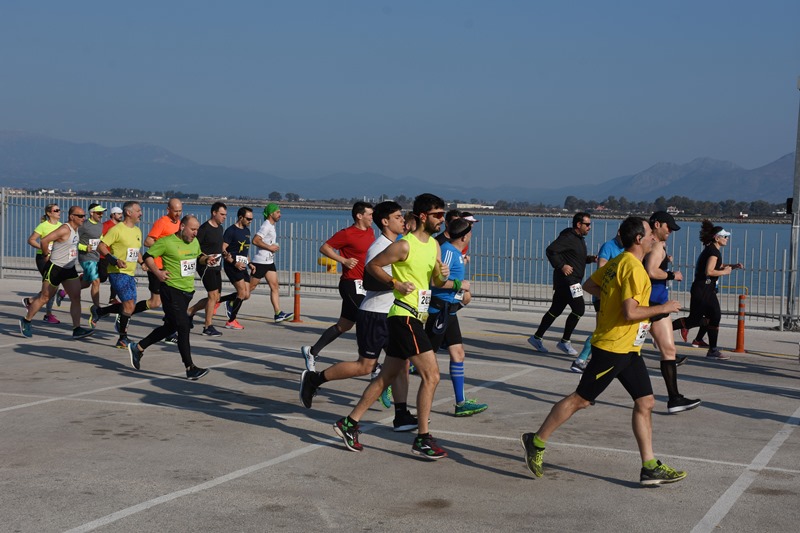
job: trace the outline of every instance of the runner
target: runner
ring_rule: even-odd
[[[192,215],[187,215],[180,221],[178,233],[158,239],[143,256],[144,262],[157,278],[160,283],[160,292],[164,313],[164,323],[139,342],[129,344],[128,349],[132,366],[138,371],[141,367],[141,360],[148,347],[162,340],[177,330],[178,348],[189,380],[197,380],[208,374],[209,370],[195,366],[191,357],[190,338],[190,319],[187,311],[194,292],[194,279],[198,263],[214,266],[220,257],[203,255],[196,237],[200,225],[198,220]],[[155,261],[157,257],[162,258],[162,268],[157,268]]]
[[[425,331],[430,340],[434,354],[443,345],[447,346],[450,358],[449,369],[456,401],[454,412],[456,417],[472,416],[488,409],[488,405],[480,403],[473,399],[466,399],[464,390],[465,378],[465,352],[457,312],[465,305],[465,296],[470,290],[470,282],[464,279],[465,271],[464,250],[468,247],[471,237],[472,224],[464,218],[452,219],[449,228],[449,239],[441,248],[442,263],[448,267],[449,276],[443,287],[431,286],[432,296],[429,311],[430,315],[425,324]]]
[[[136,281],[134,277],[137,264],[141,264],[141,252],[142,236],[140,228],[136,225],[141,221],[142,211],[140,204],[136,201],[126,201],[122,207],[124,217],[123,222],[115,225],[101,239],[98,250],[104,256],[109,268],[109,281],[122,303],[101,307],[92,304],[90,324],[93,328],[102,317],[112,313],[117,313],[115,328],[119,335],[116,347],[125,350],[130,342],[127,336],[128,323],[132,315],[148,308],[147,300],[136,302]]]
[[[359,201],[354,204],[351,213],[354,224],[337,232],[320,247],[320,253],[342,264],[343,272],[339,284],[339,293],[342,299],[341,313],[338,322],[327,329],[313,346],[301,346],[301,353],[304,357],[306,370],[315,371],[315,364],[321,350],[355,325],[359,308],[365,294],[363,283],[364,268],[367,251],[376,238],[371,227],[373,219],[373,209],[371,204]]]
[[[227,228],[223,235],[223,264],[226,275],[237,291],[219,299],[226,304],[227,321],[224,328],[239,330],[245,329],[237,320],[237,316],[243,302],[250,298],[250,272],[255,269],[250,265],[249,256],[250,242],[250,228],[253,218],[252,208],[242,207],[238,210],[236,223]]]
[[[45,212],[42,216],[40,222],[29,237],[28,244],[36,250],[35,262],[37,269],[41,275],[44,275],[44,268],[47,261],[41,246],[41,239],[62,225],[60,221],[61,211],[58,204],[52,203],[45,206]],[[52,314],[53,303],[57,290],[47,302],[45,308],[45,315],[42,321],[52,324],[57,324],[61,322]],[[29,309],[32,299],[28,297],[23,297],[22,302],[26,310]],[[40,293],[36,298],[40,297]]]
[[[652,447],[652,410],[655,402],[647,369],[640,352],[650,324],[648,319],[662,313],[672,313],[681,309],[677,300],[653,307],[648,307],[651,285],[641,260],[653,247],[655,240],[648,222],[638,217],[629,217],[620,226],[619,235],[626,250],[594,273],[584,285],[585,291],[600,298],[600,310],[597,327],[593,334],[591,358],[575,392],[555,404],[537,433],[525,433],[521,436],[526,466],[535,477],[543,476],[543,457],[547,441],[554,431],[579,410],[590,406],[615,378],[619,380],[634,401],[632,425],[642,462],[639,484],[647,486],[676,482],[686,477],[686,473],[672,469],[655,458]]]
[[[70,298],[70,310],[73,326],[73,331],[72,335],[74,339],[82,338],[93,334],[92,330],[80,327],[81,309],[80,294],[81,286],[76,268],[78,253],[78,229],[83,223],[86,215],[83,209],[77,206],[72,206],[69,210],[67,223],[50,232],[40,240],[40,244],[45,261],[42,288],[40,294],[30,302],[26,316],[19,320],[21,334],[29,338],[33,336],[31,325],[32,319],[36,314],[53,296],[60,285],[64,286]]]
[[[98,263],[100,258],[97,249],[103,233],[102,216],[106,209],[97,203],[91,203],[89,207],[89,217],[79,228],[78,258],[83,272],[80,278],[82,289],[90,288],[90,296],[94,305],[100,306],[99,294],[101,281],[99,274]]]
[[[103,223],[102,235],[106,235],[110,229],[123,220],[123,213],[121,207],[115,206],[109,210],[109,219]],[[98,270],[100,282],[105,283],[108,279],[108,263],[105,259],[104,255],[100,254],[100,259],[98,262]],[[110,294],[108,303],[111,304],[120,303],[116,298],[116,292],[113,287],[110,287]]]
[[[212,324],[213,317],[219,304],[222,284],[221,271],[221,256],[223,249],[223,227],[227,214],[227,206],[222,202],[215,202],[211,207],[211,218],[201,225],[197,234],[197,240],[203,254],[210,256],[218,256],[220,260],[214,266],[207,266],[203,264],[198,264],[198,273],[207,292],[207,297],[199,301],[188,309],[191,317],[201,310],[205,310],[205,320],[202,334],[206,336],[219,336],[223,335]]]
[[[364,283],[366,294],[361,304],[357,318],[357,327],[358,359],[354,361],[345,361],[337,363],[321,372],[304,370],[301,377],[300,394],[301,401],[306,408],[310,408],[319,388],[327,382],[370,374],[376,366],[381,350],[386,351],[388,343],[387,316],[394,298],[392,291],[365,272]],[[366,258],[367,263],[394,242],[403,231],[404,223],[400,205],[392,200],[375,205],[373,219],[382,233],[369,248]],[[395,418],[393,424],[395,431],[411,431],[417,427],[417,420],[407,409],[408,371],[399,373],[393,384],[393,392],[395,400]],[[383,267],[387,275],[391,277],[391,266]],[[384,405],[388,408],[392,401],[386,398]]]
[[[445,214],[443,200],[427,192],[415,198],[413,211],[418,221],[416,230],[390,245],[367,265],[368,270],[378,283],[394,289],[394,301],[387,318],[389,340],[386,359],[381,372],[370,384],[351,413],[334,424],[334,430],[342,438],[347,449],[360,452],[364,448],[358,441],[359,421],[388,385],[394,381],[398,374],[407,372],[408,361],[415,365],[421,382],[417,397],[418,434],[412,446],[412,453],[434,460],[447,456],[447,452],[440,447],[428,431],[429,419],[433,398],[440,378],[438,363],[419,316],[428,311],[430,300],[430,283],[440,287],[446,283],[449,273],[448,267],[441,262],[439,245],[432,236],[439,230]],[[387,274],[382,267],[392,265],[392,275]]]
[[[167,214],[159,218],[153,225],[144,241],[144,246],[148,248],[152,246],[159,239],[174,234],[178,231],[182,214],[182,203],[180,199],[176,198],[170,198],[167,205]],[[149,289],[151,295],[148,301],[148,309],[155,309],[161,306],[159,276],[149,269],[145,269],[147,273]],[[158,256],[155,260],[155,264],[158,269],[162,269],[162,260]]]
[[[287,313],[280,310],[280,300],[278,276],[274,261],[274,254],[278,252],[280,247],[277,243],[276,223],[281,219],[281,213],[279,205],[275,203],[269,203],[263,211],[264,221],[251,242],[258,249],[253,259],[254,269],[250,282],[250,293],[255,290],[261,279],[266,278],[270,291],[270,298],[274,313],[274,322],[279,323],[290,319],[294,316],[292,312]]]

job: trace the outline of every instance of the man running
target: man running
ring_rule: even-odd
[[[302,346],[301,350],[307,371],[314,371],[316,359],[323,348],[353,327],[357,319],[359,307],[365,295],[363,284],[364,267],[367,251],[376,238],[371,227],[373,219],[373,209],[371,204],[359,201],[354,204],[351,213],[354,223],[347,228],[340,230],[320,247],[320,253],[342,264],[343,272],[338,287],[342,302],[340,316],[338,322],[327,329],[313,346]]]
[[[361,304],[357,318],[357,327],[358,359],[354,361],[345,361],[337,363],[321,372],[304,370],[301,377],[300,398],[306,409],[311,407],[313,398],[320,387],[327,382],[370,374],[375,366],[382,350],[386,351],[388,343],[387,316],[394,299],[393,291],[385,285],[378,282],[365,271],[364,283],[366,295]],[[381,231],[380,235],[369,248],[366,258],[367,263],[394,242],[403,231],[404,223],[400,205],[392,200],[375,205],[373,219]],[[393,384],[393,394],[395,401],[395,418],[393,423],[395,431],[411,431],[417,427],[417,419],[407,410],[408,372],[400,372]],[[391,277],[391,266],[383,267],[387,275]]]
[[[651,306],[667,303],[669,299],[668,281],[673,280],[682,281],[681,271],[674,272],[668,269],[670,260],[666,250],[666,242],[671,232],[680,230],[672,215],[664,211],[657,211],[651,215],[649,222],[656,242],[652,250],[644,259],[644,264],[652,285],[649,304]],[[676,361],[676,350],[672,323],[665,312],[651,317],[650,333],[661,354],[660,368],[668,394],[668,413],[673,414],[696,408],[702,402],[698,399],[688,399],[679,393],[677,379],[677,368],[686,358]]]
[[[465,377],[465,352],[457,313],[465,304],[465,295],[470,291],[470,282],[464,279],[465,271],[464,250],[468,247],[471,237],[472,224],[463,218],[458,218],[451,221],[448,227],[450,239],[441,246],[441,261],[449,270],[449,277],[442,287],[431,285],[432,297],[429,311],[430,315],[425,324],[425,330],[430,340],[434,354],[445,343],[450,356],[449,370],[456,401],[454,413],[456,417],[472,416],[488,409],[488,405],[480,403],[473,399],[466,399],[464,391]]]
[[[655,240],[648,222],[638,217],[628,217],[620,227],[619,234],[626,251],[596,271],[584,285],[586,291],[600,298],[600,309],[597,327],[592,337],[592,356],[575,392],[555,404],[537,433],[524,433],[521,438],[526,466],[534,476],[541,477],[543,473],[543,457],[547,441],[554,431],[579,410],[590,406],[615,378],[619,380],[634,401],[632,425],[642,462],[640,484],[646,486],[675,482],[685,478],[687,473],[672,469],[655,458],[652,447],[652,410],[655,402],[647,368],[640,354],[650,324],[649,319],[659,314],[677,312],[681,306],[676,300],[652,307],[648,307],[651,285],[641,260],[654,246]]]
[[[572,227],[564,230],[558,236],[546,249],[547,259],[554,268],[553,279],[554,295],[551,307],[545,314],[537,331],[528,341],[537,351],[544,353],[548,352],[542,341],[544,334],[569,304],[571,311],[566,321],[561,341],[557,345],[558,349],[569,355],[578,355],[577,351],[573,348],[570,341],[571,335],[585,311],[585,303],[583,297],[582,281],[586,264],[596,262],[596,256],[588,255],[584,237],[589,233],[591,224],[590,214],[583,212],[578,212],[573,216]]]
[[[252,208],[242,206],[237,213],[237,221],[223,232],[223,264],[226,275],[235,288],[235,292],[225,296],[219,300],[226,303],[226,309],[227,321],[224,328],[239,330],[245,329],[237,320],[238,313],[243,302],[250,298],[250,273],[252,268],[249,261],[250,237],[250,228],[253,218]]]
[[[109,282],[122,302],[104,307],[92,305],[90,309],[90,325],[94,328],[99,320],[104,316],[114,313],[118,314],[115,328],[119,335],[116,347],[125,350],[129,343],[127,329],[131,315],[148,309],[148,302],[144,300],[136,302],[137,296],[135,274],[137,264],[141,264],[142,233],[138,225],[142,216],[142,206],[136,201],[126,201],[122,207],[124,220],[110,229],[101,239],[98,250],[104,256],[109,268]]]
[[[100,258],[97,250],[103,231],[102,216],[106,209],[97,203],[92,203],[89,207],[89,218],[78,228],[79,242],[78,246],[79,254],[78,258],[83,272],[81,279],[82,288],[89,288],[91,299],[94,305],[100,306],[99,294],[100,288],[100,279],[98,266]]]
[[[115,206],[109,210],[109,219],[103,223],[102,231],[102,235],[107,234],[110,229],[122,221],[124,217],[121,207]],[[100,254],[98,265],[98,272],[100,283],[105,283],[108,279],[108,263],[105,259],[104,255]],[[111,287],[110,289],[109,304],[120,303],[116,298],[116,291]]]
[[[270,299],[274,313],[274,322],[278,323],[290,319],[294,316],[292,312],[287,313],[280,310],[280,299],[278,277],[274,261],[274,254],[278,252],[280,247],[277,243],[276,223],[281,219],[281,213],[279,205],[275,203],[270,203],[265,208],[263,212],[264,221],[251,242],[258,249],[253,259],[254,269],[250,282],[250,293],[255,290],[261,279],[266,278],[270,292]]]
[[[188,310],[191,317],[201,310],[205,310],[205,319],[202,334],[206,336],[212,336],[216,337],[223,335],[212,325],[213,317],[219,304],[222,284],[221,271],[221,258],[223,250],[223,227],[227,214],[227,207],[225,203],[217,201],[211,207],[211,217],[200,226],[197,235],[197,241],[203,254],[210,257],[216,256],[220,259],[212,266],[202,263],[198,265],[197,271],[207,292],[207,297],[199,301]]]
[[[393,382],[399,373],[407,371],[408,360],[415,365],[421,382],[417,397],[418,434],[412,446],[412,453],[434,460],[447,456],[447,452],[439,446],[428,430],[432,402],[440,377],[438,363],[419,316],[428,312],[431,297],[430,284],[441,287],[448,281],[449,269],[441,261],[439,245],[432,236],[439,231],[445,214],[443,200],[435,195],[425,193],[415,198],[413,211],[418,222],[416,230],[390,245],[367,265],[368,273],[385,287],[394,289],[394,301],[387,318],[389,341],[386,358],[381,372],[370,384],[351,413],[334,424],[334,429],[350,451],[362,451],[363,447],[358,441],[360,419],[379,397],[384,389]],[[391,264],[392,274],[388,274],[381,268]]]
[[[194,279],[198,262],[212,266],[219,260],[218,256],[209,257],[201,252],[196,236],[200,225],[198,220],[192,215],[187,215],[180,220],[178,233],[158,239],[143,256],[144,262],[157,278],[160,284],[160,295],[164,313],[164,323],[139,342],[129,344],[128,349],[132,366],[138,371],[141,367],[141,360],[148,347],[164,339],[177,329],[178,347],[188,380],[197,380],[208,374],[209,370],[195,366],[191,357],[190,340],[190,319],[187,311],[194,292]],[[162,258],[162,268],[158,268],[155,262],[156,257]]]
[[[82,338],[93,334],[92,330],[80,327],[81,307],[80,293],[81,287],[76,268],[78,256],[78,228],[84,223],[85,213],[83,209],[77,206],[71,206],[68,213],[68,222],[41,238],[41,250],[45,261],[42,288],[38,296],[30,301],[26,316],[19,320],[21,334],[29,338],[33,336],[31,322],[36,313],[47,303],[57,290],[59,285],[63,285],[70,299],[70,310],[73,326],[73,339]]]

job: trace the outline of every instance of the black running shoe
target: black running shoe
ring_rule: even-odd
[[[670,399],[668,402],[668,413],[673,414],[693,409],[701,404],[701,399],[688,399],[681,395],[674,399]]]
[[[304,370],[301,376],[300,391],[300,398],[304,407],[311,408],[313,399],[313,397],[317,394],[318,388],[311,383],[310,379],[312,374],[308,370]]]
[[[186,371],[187,379],[195,381],[200,379],[205,376],[209,373],[209,369],[205,368],[201,368],[193,365],[188,369]]]
[[[416,430],[418,427],[418,421],[417,417],[413,416],[407,409],[402,414],[396,415],[393,422],[394,430],[396,432],[406,432]]]

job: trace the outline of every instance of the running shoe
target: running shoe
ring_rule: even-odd
[[[572,364],[570,368],[571,372],[582,374],[588,365],[588,361],[583,359],[577,358]]]
[[[528,343],[537,351],[543,353],[548,353],[547,349],[544,345],[541,339],[537,339],[534,335],[528,338]]]
[[[215,304],[212,315],[215,316],[219,307],[221,303],[222,302],[217,301]]]
[[[466,399],[465,401],[455,405],[455,417],[462,417],[471,416],[482,412],[488,409],[488,404],[479,403],[473,399]]]
[[[422,436],[418,435],[415,439],[412,448],[412,453],[431,460],[436,460],[442,458],[447,457],[447,453],[443,448],[439,447],[435,439],[429,434]]]
[[[382,369],[382,365],[381,364],[376,362],[375,366],[372,371],[370,375],[370,379],[373,380],[378,377]]]
[[[205,368],[201,368],[194,365],[192,365],[186,372],[187,379],[194,381],[198,380],[205,376],[209,373],[209,369]]]
[[[24,306],[26,310],[28,310],[30,306],[30,298],[28,297],[23,297],[22,300],[23,306]]]
[[[90,308],[90,313],[89,324],[91,328],[95,328],[101,317],[99,313],[99,306],[93,304]]]
[[[136,370],[140,370],[140,363],[143,356],[143,352],[139,350],[138,343],[129,343],[127,347],[130,357],[131,366]]]
[[[528,469],[535,477],[542,477],[543,473],[543,456],[546,448],[537,447],[534,443],[534,439],[535,433],[524,433],[521,437],[521,442],[523,446],[525,454],[524,458]]]
[[[668,400],[668,413],[673,414],[693,409],[701,404],[701,400],[697,399],[688,399],[681,395],[677,398]]]
[[[341,437],[346,448],[351,451],[358,452],[362,451],[363,447],[358,440],[358,436],[360,432],[358,424],[352,424],[348,418],[342,418],[333,425],[333,428],[337,435]]]
[[[213,325],[209,325],[211,326],[205,327],[203,328],[202,335],[216,337],[222,336],[222,333],[217,330],[216,329]]]
[[[300,391],[299,396],[304,407],[311,408],[313,399],[313,397],[317,394],[318,388],[311,383],[311,378],[312,372],[307,370],[302,372],[300,383]]]
[[[61,322],[52,314],[46,314],[43,318],[43,322],[51,324],[58,324]]]
[[[119,338],[115,346],[116,348],[121,349],[127,349],[127,347],[130,343],[131,342],[127,336],[124,336]]]
[[[236,320],[232,320],[226,322],[224,327],[227,329],[242,330],[245,328]]]
[[[308,371],[313,372],[315,371],[315,366],[316,358],[311,352],[311,346],[301,346],[301,353],[304,358],[305,362],[305,366]]]
[[[562,341],[557,344],[557,348],[567,354],[571,356],[577,356],[578,352],[572,346],[570,341]]]
[[[688,336],[689,332],[688,328],[685,327],[685,320],[684,318],[680,318],[680,333],[681,337],[684,342],[688,342]]]
[[[680,366],[684,364],[687,361],[688,357],[686,356],[681,356],[676,358],[676,366]]]
[[[678,471],[664,464],[660,461],[657,461],[657,466],[652,469],[647,469],[643,467],[640,474],[640,484],[644,486],[654,486],[662,484],[677,482],[685,478],[687,474],[683,471]]]
[[[724,353],[716,347],[709,349],[706,356],[707,359],[722,360],[729,360],[730,356]]]
[[[406,432],[416,430],[418,427],[418,419],[406,409],[404,412],[396,415],[393,421],[393,427],[395,432]]]
[[[178,338],[177,333],[173,333],[173,334],[164,339],[164,342],[170,344],[177,345],[178,343]]]
[[[94,334],[94,330],[81,327],[73,328],[72,337],[74,339],[78,339],[90,336]]]
[[[232,314],[232,309],[230,301],[226,301],[225,304],[226,318],[230,321]]]
[[[63,289],[59,289],[56,294],[55,302],[58,307],[60,307],[64,298],[66,298],[67,294],[66,293]]]
[[[390,408],[392,404],[392,389],[391,384],[383,391],[379,399],[380,403],[382,404],[384,408]]]
[[[691,342],[693,347],[704,348],[709,348],[709,346],[706,342],[701,339],[696,339]]]
[[[120,333],[121,326],[120,319],[121,321],[121,316],[120,314],[116,314],[114,325],[115,332]]]
[[[274,315],[274,321],[275,323],[279,323],[290,319],[293,318],[294,314],[292,313],[286,313],[282,311]]]
[[[415,365],[411,364],[409,366],[409,375],[416,375],[417,373],[417,371]]]
[[[31,322],[26,320],[25,318],[20,318],[19,321],[20,331],[23,336],[27,338],[32,338],[33,334],[32,333]]]

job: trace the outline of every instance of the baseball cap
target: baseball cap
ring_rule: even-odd
[[[270,216],[272,214],[277,211],[280,211],[280,206],[276,203],[269,203],[265,208],[263,212],[263,216],[266,218]]]
[[[725,230],[726,229],[721,229],[720,231],[715,234],[715,236],[727,237],[731,236],[731,233],[730,232]]]
[[[479,222],[479,220],[475,218],[473,214],[469,212],[465,211],[464,210],[461,214],[461,218],[471,223],[475,223]]]
[[[110,209],[110,214],[122,214],[123,212],[121,208],[117,206],[115,206]]]
[[[649,220],[651,226],[657,222],[667,225],[671,231],[676,231],[680,230],[680,226],[676,223],[674,217],[666,211],[657,211],[652,214]]]
[[[93,204],[89,206],[89,211],[92,212],[103,212],[107,209],[98,204]]]

